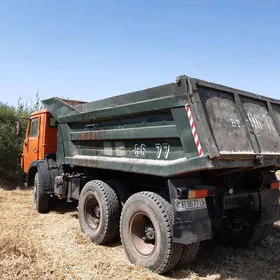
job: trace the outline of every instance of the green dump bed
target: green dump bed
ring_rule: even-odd
[[[228,168],[261,167],[280,167],[280,101],[231,88],[184,76],[180,76],[172,83],[97,101],[88,103],[64,100],[57,98],[53,98],[43,101],[44,104],[58,122],[58,145],[57,158],[59,163],[82,166],[169,177],[200,170]]]

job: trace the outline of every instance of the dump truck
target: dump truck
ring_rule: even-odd
[[[279,192],[280,182],[274,173],[280,168],[280,101],[240,90],[181,75],[172,83],[91,102],[67,100],[55,97],[42,101],[46,109],[31,114],[26,134],[21,164],[26,174],[26,185],[34,188],[34,203],[36,211],[43,213],[51,211],[52,205],[63,200],[77,203],[79,225],[84,234],[95,244],[104,245],[119,237],[128,260],[132,263],[149,269],[160,274],[188,264],[195,259],[201,242],[214,238],[221,242],[237,246],[255,245],[263,241],[270,233],[274,222],[280,220]]]

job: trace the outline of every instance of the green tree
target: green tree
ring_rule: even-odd
[[[15,125],[17,118],[16,109],[0,102],[0,177],[7,180],[14,181],[15,178],[18,172],[16,162],[17,156],[20,151],[18,141],[15,136]]]
[[[28,122],[28,118],[31,113],[38,110],[42,109],[42,107],[39,96],[37,91],[35,101],[25,102],[21,97],[19,99],[17,107],[9,106],[8,104],[4,104],[0,102],[0,178],[15,183],[19,183],[22,173],[22,171],[18,165],[17,157],[22,153],[23,143]],[[21,131],[20,135],[16,136],[16,131],[15,126],[17,121],[20,121],[21,127]]]

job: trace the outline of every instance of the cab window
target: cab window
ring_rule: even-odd
[[[49,119],[49,127],[54,128],[58,127],[57,126],[57,122],[53,116],[50,116]]]
[[[33,138],[39,137],[38,136],[38,132],[39,118],[34,118],[36,119],[31,119],[30,121],[29,130],[28,137]]]

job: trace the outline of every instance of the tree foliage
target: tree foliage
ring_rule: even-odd
[[[18,183],[21,177],[22,172],[18,164],[17,158],[22,152],[23,146],[23,142],[28,121],[28,118],[31,112],[41,109],[41,105],[39,97],[37,92],[36,96],[35,101],[31,101],[27,102],[20,98],[16,107],[0,102],[0,178],[1,178],[14,183]],[[21,132],[19,136],[16,136],[16,131],[15,126],[18,119],[21,124]]]

